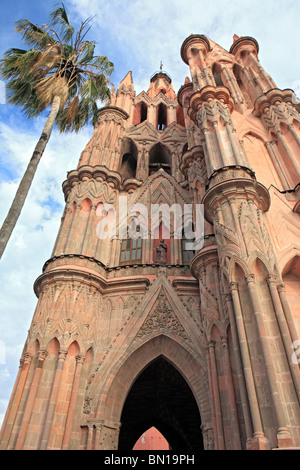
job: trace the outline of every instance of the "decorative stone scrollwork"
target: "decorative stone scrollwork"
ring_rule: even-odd
[[[153,312],[149,315],[143,324],[136,337],[136,339],[140,339],[147,335],[157,331],[165,330],[178,336],[182,338],[187,341],[190,341],[182,325],[177,318],[174,313],[169,307],[163,295],[160,298],[157,306]]]
[[[74,197],[78,198],[91,197],[97,199],[101,199],[101,201],[107,203],[112,204],[116,201],[117,195],[117,191],[112,189],[106,182],[102,182],[94,180],[87,181],[82,181],[78,183],[75,189],[74,193]]]
[[[280,130],[280,124],[284,123],[287,125],[291,125],[295,119],[300,124],[300,118],[299,113],[293,103],[293,91],[288,89],[284,90],[272,89],[257,99],[255,103],[254,115],[260,117],[266,129],[277,134]]]
[[[91,412],[91,403],[93,398],[89,396],[86,396],[84,400],[83,411],[83,413],[88,414],[92,413]]]

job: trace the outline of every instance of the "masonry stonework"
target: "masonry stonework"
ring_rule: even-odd
[[[19,371],[1,431],[1,449],[130,450],[147,429],[155,427],[163,434],[172,450],[219,450],[300,448],[300,369],[295,350],[300,338],[300,130],[299,102],[291,89],[280,90],[258,61],[259,46],[254,38],[235,36],[229,53],[204,35],[192,34],[181,45],[181,56],[190,75],[176,95],[169,75],[161,69],[151,77],[148,91],[136,95],[130,71],[104,107],[100,109],[92,137],[81,154],[77,169],[69,172],[63,186],[66,204],[54,249],[34,287],[38,301],[21,359]],[[151,237],[151,208],[154,204],[180,207],[204,205],[204,231],[202,242],[189,251],[186,238],[179,237],[174,218],[160,217],[155,235]],[[111,236],[100,238],[99,227],[114,215],[117,231]],[[138,219],[147,230],[144,239],[130,238],[130,231]],[[120,197],[127,198],[127,220],[120,208]],[[146,216],[137,209],[147,207]]]

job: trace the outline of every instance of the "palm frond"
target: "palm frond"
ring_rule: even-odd
[[[101,72],[106,74],[110,76],[114,70],[114,66],[112,62],[110,62],[106,56],[95,56],[94,58],[89,61],[88,66],[90,67],[94,67],[101,71]]]
[[[78,55],[77,63],[80,64],[88,64],[93,60],[94,56],[95,44],[91,42],[87,41],[84,41]]]
[[[72,42],[73,37],[74,33],[74,29],[72,25],[70,23],[63,3],[62,2],[60,7],[59,7],[50,14],[51,22],[52,26],[60,26],[61,31],[60,32],[62,41],[67,43]]]
[[[46,48],[50,44],[54,44],[55,40],[50,36],[48,34],[46,30],[32,23],[26,19],[21,19],[15,23],[15,29],[22,34],[22,38],[27,45],[32,46],[38,48],[42,50]]]
[[[60,96],[60,108],[56,119],[56,123],[60,131],[73,131],[78,132],[81,127],[90,122],[95,123],[97,119],[99,101],[103,101],[110,97],[109,84],[109,77],[113,70],[113,65],[106,56],[94,56],[95,50],[95,41],[84,40],[91,27],[91,17],[82,22],[75,36],[74,30],[69,21],[64,5],[59,3],[57,8],[50,15],[50,25],[37,26],[27,20],[21,20],[15,25],[26,43],[33,47],[29,50],[12,48],[7,51],[0,62],[0,76],[8,82],[7,86],[8,102],[20,106],[25,114],[29,117],[37,116],[41,112],[51,105],[55,96]]]
[[[19,76],[20,74],[24,75],[30,73],[31,67],[32,65],[37,59],[40,56],[41,52],[34,49],[31,49],[28,51],[21,49],[10,49],[4,53],[4,58],[0,62],[0,73],[4,79],[8,79]]]

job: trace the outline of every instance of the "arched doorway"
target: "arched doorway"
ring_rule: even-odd
[[[119,440],[119,450],[131,450],[142,433],[153,426],[162,433],[173,451],[183,450],[188,451],[198,451],[203,449],[203,442],[201,430],[201,421],[198,407],[192,392],[184,378],[172,364],[161,355],[148,365],[137,378],[131,388],[124,404],[121,417],[121,426]]]

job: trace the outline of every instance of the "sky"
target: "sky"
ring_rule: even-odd
[[[233,41],[233,35],[254,37],[260,45],[259,59],[263,67],[272,76],[279,89],[292,88],[300,98],[299,24],[300,12],[300,0],[210,0],[190,0],[186,2],[179,0],[65,0],[64,3],[71,23],[77,28],[81,21],[93,16],[93,25],[88,38],[96,41],[96,55],[106,55],[114,64],[115,70],[111,78],[116,88],[128,71],[132,71],[136,94],[148,89],[150,77],[158,70],[162,61],[164,69],[170,76],[176,93],[189,73],[188,65],[184,64],[180,56],[181,43],[191,34],[204,34],[228,51]],[[19,220],[0,263],[0,425],[3,420],[18,369],[21,355],[37,302],[33,289],[34,280],[41,274],[44,263],[51,256],[64,206],[64,200],[61,186],[68,172],[76,167],[81,152],[91,137],[93,129],[90,125],[77,134],[60,134],[54,130],[42,159]],[[2,225],[20,180],[42,130],[46,116],[29,120],[15,107],[6,103],[2,83],[0,83],[0,225]],[[1,7],[0,28],[0,58],[9,47],[25,47],[13,26],[18,19],[25,18],[39,25],[47,23],[49,13],[55,9],[57,1],[43,0],[0,0]]]

